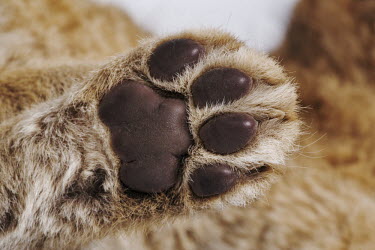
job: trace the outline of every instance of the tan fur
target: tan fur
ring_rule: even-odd
[[[132,22],[127,15],[114,7],[102,6],[86,1],[56,0],[38,0],[30,1],[22,0],[18,1],[4,0],[0,6],[1,17],[0,22],[1,43],[0,50],[1,59],[0,64],[8,67],[27,64],[35,64],[35,61],[48,60],[49,64],[58,63],[65,63],[72,60],[87,61],[99,60],[135,46],[137,42],[145,33]]]
[[[11,0],[5,0],[0,3],[0,91],[1,95],[0,104],[2,110],[0,114],[0,121],[16,114],[32,105],[60,95],[78,78],[82,78],[85,72],[93,68],[91,65],[106,58],[128,50],[136,45],[139,40],[147,34],[134,24],[126,14],[113,7],[103,6],[86,1],[56,0],[15,1]]]
[[[143,34],[120,11],[79,1],[64,1],[56,2],[39,0],[34,2],[22,1],[0,3],[0,9],[6,13],[0,22],[1,42],[7,45],[0,49],[3,60],[0,73],[1,106],[0,145],[0,217],[1,223],[0,244],[3,248],[74,248],[89,243],[88,248],[104,248],[126,246],[131,249],[372,249],[375,245],[371,236],[375,233],[372,211],[375,207],[372,178],[373,164],[372,147],[375,135],[371,129],[373,114],[373,91],[370,83],[374,81],[373,40],[374,6],[372,1],[320,1],[304,0],[298,7],[285,43],[276,53],[301,84],[302,102],[310,107],[305,113],[309,126],[302,141],[305,146],[302,152],[318,159],[298,157],[286,163],[287,154],[298,149],[294,142],[299,133],[295,89],[294,83],[272,59],[248,48],[230,36],[218,31],[181,33],[175,36],[192,38],[206,45],[210,53],[198,65],[177,78],[172,85],[155,80],[149,75],[146,61],[153,48],[170,37],[145,40],[137,49],[112,59],[102,66],[86,65],[134,46],[138,34]],[[230,104],[196,110],[190,105],[189,121],[197,143],[191,151],[192,156],[187,163],[182,181],[178,187],[165,195],[156,195],[141,199],[130,196],[120,188],[118,181],[118,160],[110,148],[108,132],[98,119],[96,113],[98,99],[122,78],[138,79],[146,77],[160,88],[177,91],[190,97],[189,84],[205,70],[215,66],[226,66],[239,68],[256,79],[256,88],[251,95]],[[198,126],[207,118],[219,112],[243,110],[262,120],[257,142],[237,154],[223,157],[206,152],[201,146],[196,134]],[[227,194],[213,199],[203,200],[193,198],[186,183],[192,170],[205,162],[228,162],[244,176],[247,170],[266,164],[269,170],[243,181]],[[266,197],[244,208],[232,208],[178,219],[176,223],[164,229],[158,226],[172,221],[176,215],[191,214],[195,208],[222,208],[228,204],[243,205],[257,198],[266,191],[277,175],[285,169],[285,165],[291,167],[286,176],[267,193]],[[120,230],[124,239],[116,240],[110,236]],[[313,171],[306,171],[304,167],[318,167]],[[335,22],[325,19],[337,15]],[[132,236],[131,231],[138,231],[139,236]],[[340,43],[341,39],[352,42]],[[348,12],[351,6],[356,11]]]
[[[24,67],[7,71],[0,73],[0,91],[1,95],[0,102],[1,109],[0,118],[0,122],[15,115],[37,103],[56,97],[62,94],[72,85],[77,82],[82,81],[84,77],[93,67],[87,64],[83,65],[77,64],[79,65],[59,66],[50,68],[47,66],[36,68]]]
[[[209,250],[220,249],[247,249],[251,250],[270,249],[373,249],[375,245],[373,234],[375,230],[375,218],[371,215],[375,207],[374,192],[369,190],[367,185],[349,175],[335,173],[331,170],[327,170],[323,176],[319,170],[297,171],[287,175],[267,193],[266,199],[261,199],[246,208],[232,208],[217,212],[209,212],[196,216],[180,218],[172,225],[167,225],[162,229],[156,227],[147,234],[135,235],[127,238],[121,237],[107,239],[103,242],[94,242],[90,245],[89,249],[102,249],[105,243],[110,246],[122,245],[129,247],[126,249],[146,250],[179,249],[184,250],[205,249]],[[307,177],[302,177],[301,173]]]
[[[300,85],[301,98],[303,106],[307,107],[305,114],[306,123],[311,127],[311,132],[315,133],[313,137],[305,140],[307,144],[319,139],[317,143],[305,151],[315,152],[307,155],[316,158],[323,158],[321,162],[314,161],[310,164],[323,165],[344,170],[356,175],[368,176],[373,178],[375,171],[374,145],[375,135],[373,128],[375,120],[375,69],[375,2],[371,0],[358,1],[350,0],[320,1],[304,0],[297,7],[286,40],[276,55],[281,58],[288,71],[292,71]],[[306,162],[306,158],[301,160]]]

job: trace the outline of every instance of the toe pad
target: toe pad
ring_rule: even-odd
[[[157,79],[167,81],[171,81],[177,74],[182,73],[185,68],[194,64],[198,62],[199,58],[204,54],[204,47],[198,43],[190,39],[175,39],[166,42],[160,45],[155,49],[148,62],[148,64],[151,76]]]
[[[252,79],[242,72],[236,69],[230,68],[217,68],[209,71],[205,73],[201,76],[193,83],[192,88],[192,93],[194,105],[200,108],[204,107],[207,104],[211,104],[228,103],[232,101],[236,100],[246,95],[249,91],[252,84]]]
[[[195,195],[199,197],[207,197],[221,194],[226,192],[233,187],[236,183],[238,178],[229,165],[223,164],[213,164],[211,165],[207,165],[194,171],[191,177],[190,186]]]
[[[224,154],[229,154],[234,153],[240,150],[246,146],[251,140],[254,136],[256,132],[257,126],[257,121],[251,116],[246,114],[240,113],[228,113],[215,117],[209,120],[201,127],[199,131],[199,135],[205,148],[210,151],[215,153]]]

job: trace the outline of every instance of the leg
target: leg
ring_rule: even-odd
[[[1,124],[0,149],[1,179],[2,223],[1,243],[5,247],[42,247],[65,246],[73,247],[121,229],[131,230],[198,209],[207,208],[221,208],[229,204],[244,205],[259,197],[284,167],[287,154],[294,150],[300,123],[296,114],[298,108],[294,84],[273,60],[248,48],[230,36],[216,31],[206,31],[182,34],[158,40],[147,41],[126,56],[120,56],[92,73],[69,91],[59,98],[41,104]]]
[[[50,68],[46,67],[36,68],[31,69],[27,68],[16,69],[9,71],[2,72],[0,75],[0,122],[19,114],[20,112],[29,108],[34,105],[53,98],[60,96],[76,82],[82,81],[84,78],[93,67],[94,66],[82,65],[77,65],[73,66],[62,66]]]

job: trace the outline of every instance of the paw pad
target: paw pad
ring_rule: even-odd
[[[246,146],[251,140],[254,136],[256,132],[257,126],[257,122],[254,118],[249,115],[241,113],[228,113],[213,118],[209,120],[201,127],[199,131],[199,135],[206,149],[215,153],[222,154],[229,154],[234,153],[240,150]]]
[[[230,166],[225,164],[210,164],[212,165],[207,165],[194,171],[192,175],[189,183],[191,188],[195,195],[199,197],[207,197],[224,193],[231,189],[236,183],[238,178],[236,174],[232,170]]]
[[[198,43],[192,40],[188,39],[175,39],[166,42],[160,45],[155,49],[148,62],[149,69],[151,76],[157,79],[167,81],[171,81],[177,74],[182,73],[185,68],[194,64],[198,62],[199,58],[204,54],[204,48]]]
[[[249,91],[252,84],[252,79],[242,72],[236,69],[230,68],[217,68],[209,71],[205,73],[194,82],[192,86],[192,91],[193,101],[196,106],[200,108],[204,107],[207,104],[211,104],[228,103],[232,101],[236,100],[246,95]]]
[[[161,192],[166,190],[175,184],[178,178],[178,170],[180,166],[182,157],[187,154],[187,150],[191,144],[191,137],[186,122],[186,109],[185,102],[179,99],[163,98],[150,88],[141,83],[130,81],[126,81],[114,87],[102,100],[99,109],[99,115],[102,120],[111,130],[112,142],[113,149],[118,155],[122,162],[120,173],[120,178],[124,185],[136,191],[150,193]]]

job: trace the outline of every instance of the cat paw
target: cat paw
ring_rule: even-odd
[[[118,177],[125,191],[156,195],[163,192],[177,196],[192,206],[222,205],[225,203],[244,204],[260,195],[274,177],[283,167],[287,154],[293,150],[300,123],[296,114],[298,108],[295,85],[278,64],[267,56],[250,49],[240,42],[226,34],[214,32],[205,33],[185,33],[172,37],[144,42],[142,46],[127,56],[120,57],[99,72],[99,78],[106,74],[105,86],[97,91],[103,93],[97,106],[100,119],[110,134],[109,138],[112,151],[119,160]]]
[[[136,49],[125,55],[117,57],[97,71],[86,82],[76,98],[93,106],[98,123],[105,153],[111,163],[106,172],[111,173],[102,183],[123,208],[129,212],[129,200],[135,202],[130,210],[137,216],[157,213],[168,210],[178,213],[184,210],[246,204],[260,196],[285,167],[288,154],[295,150],[295,141],[299,133],[300,122],[297,116],[298,108],[296,85],[274,60],[245,46],[230,35],[213,30],[199,32],[184,33],[160,39],[146,40]]]

